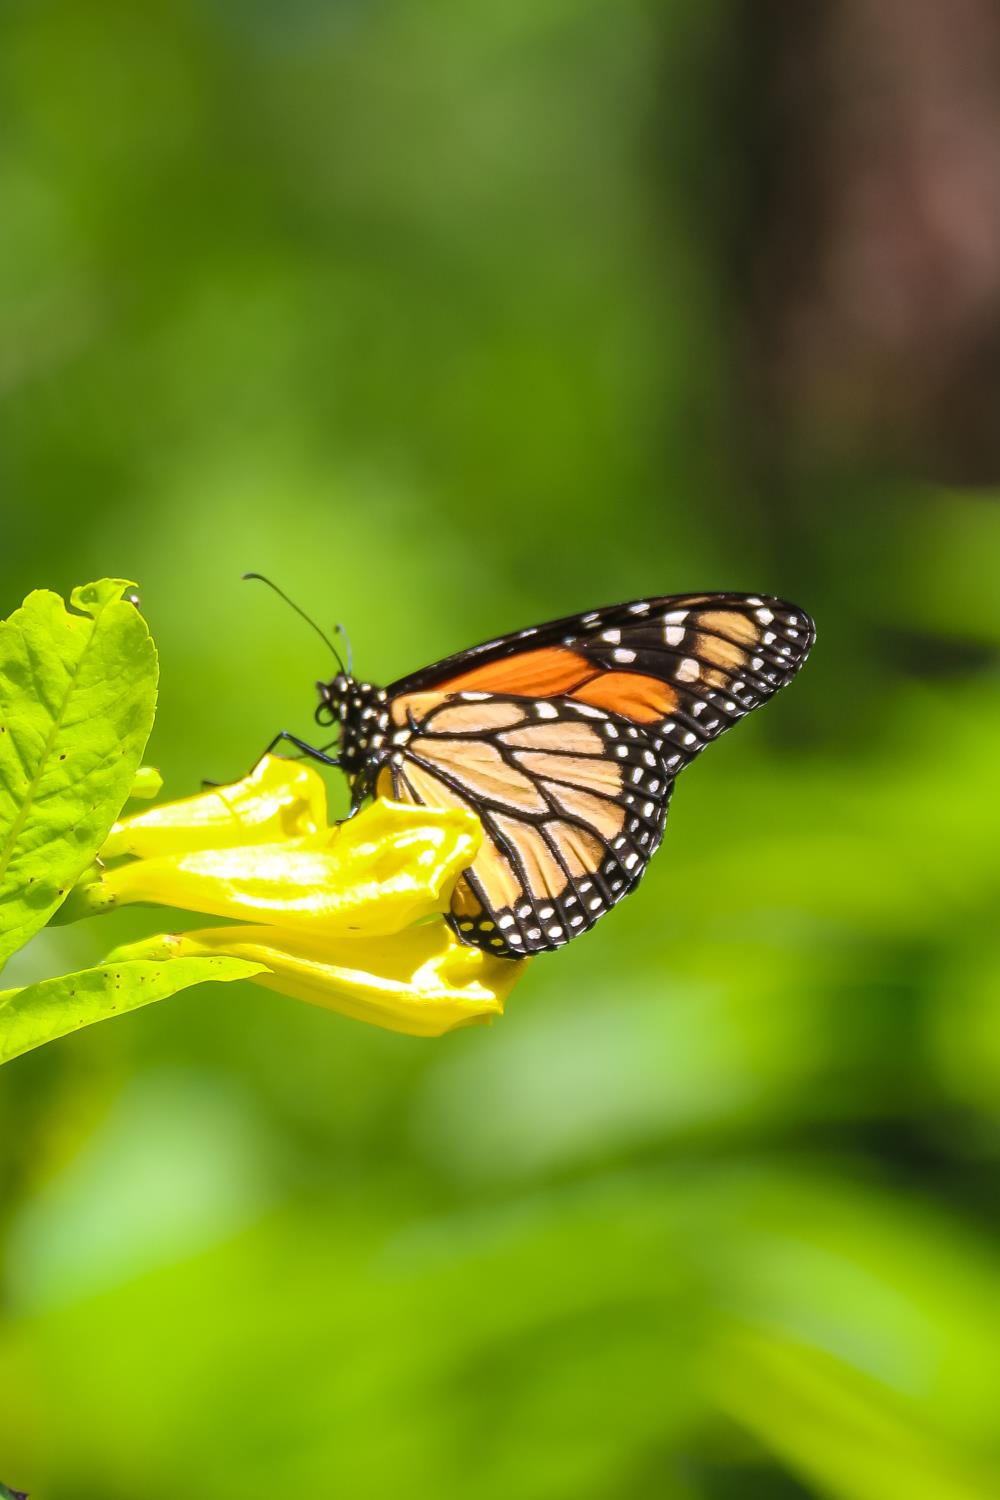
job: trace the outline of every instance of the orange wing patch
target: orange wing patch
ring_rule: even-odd
[[[556,844],[573,878],[590,877],[599,867],[604,854],[604,848],[599,839],[584,829],[560,820],[547,823],[545,828]]]
[[[430,727],[434,733],[470,734],[487,733],[521,724],[526,720],[524,711],[511,702],[469,702],[460,702],[435,711]]]
[[[481,889],[492,913],[497,913],[515,905],[525,894],[514,870],[503,856],[498,853],[491,843],[487,842],[482,847],[470,869]],[[520,829],[525,825],[517,824]]]
[[[551,779],[597,792],[609,797],[618,796],[622,790],[622,775],[620,763],[596,756],[581,757],[536,751],[518,751],[513,753],[518,763],[534,777]]]
[[[537,813],[546,811],[546,804],[528,777],[506,763],[494,745],[482,741],[426,737],[413,740],[409,747],[410,755],[424,763],[423,769],[433,771],[437,768],[446,773],[471,802],[498,802],[523,811]],[[413,762],[408,758],[408,776]]]
[[[589,724],[564,719],[532,724],[500,734],[498,738],[507,746],[526,749],[578,755],[604,755],[604,743],[599,733]]]
[[[596,677],[570,694],[574,700],[597,707],[639,723],[651,723],[664,718],[676,709],[679,700],[677,695],[669,685],[658,678],[639,673],[611,672]]]
[[[697,615],[694,623],[697,629],[709,632],[745,646],[755,645],[760,636],[760,631],[755,621],[740,611],[708,611]]]
[[[405,800],[424,805],[458,809],[467,812],[476,810],[467,799],[429,772],[412,763],[407,763],[404,771],[400,773],[401,790]]]
[[[732,672],[743,668],[747,660],[747,653],[738,645],[715,634],[699,634],[697,638],[697,649],[699,657],[713,667],[720,668]]]
[[[482,904],[469,884],[465,876],[461,876],[457,882],[451,899],[451,911],[458,917],[474,917],[480,915],[483,910]]]
[[[606,840],[611,840],[623,831],[625,820],[625,810],[617,804],[577,787],[554,782],[543,782],[544,787],[563,811],[596,829]]]
[[[500,814],[493,814],[493,820],[498,830],[508,841],[520,859],[526,875],[530,893],[535,900],[557,898],[567,886],[567,877],[541,832],[532,825]],[[498,860],[496,864],[506,869],[506,862]],[[482,879],[479,869],[474,866],[477,875]],[[483,888],[488,890],[486,879]]]
[[[474,668],[440,685],[439,692],[480,691],[520,696],[549,697],[569,692],[572,688],[585,682],[595,674],[593,666],[574,652],[560,647],[551,647],[522,653]]]
[[[512,905],[523,896],[522,887],[514,872],[488,841],[481,848],[468,873],[476,878],[492,910],[499,910]],[[477,808],[432,774],[409,763],[401,780],[401,795],[404,800],[429,806],[452,807],[475,812]],[[450,908],[455,916],[464,919],[480,916],[483,910],[482,901],[464,875],[456,885]]]
[[[418,723],[423,722],[435,708],[448,701],[447,696],[436,690],[402,695],[393,699],[390,704],[390,716],[394,724],[401,726],[407,725],[411,718]]]

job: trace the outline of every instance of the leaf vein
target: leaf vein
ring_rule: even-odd
[[[0,883],[4,879],[17,842],[27,822],[34,804],[35,794],[57,738],[81,668],[91,649],[98,629],[98,624],[96,620],[75,663],[69,673],[68,681],[57,710],[52,714],[52,726],[43,744],[37,767],[29,782],[19,810],[0,849]],[[33,679],[38,681],[30,645],[26,638],[22,636]],[[37,700],[44,703],[40,693]]]

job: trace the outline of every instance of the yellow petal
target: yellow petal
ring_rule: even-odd
[[[504,1001],[529,960],[502,960],[460,943],[440,918],[387,938],[323,938],[314,931],[292,931],[270,926],[238,926],[163,936],[118,951],[116,957],[233,956],[266,965],[267,970],[251,980],[277,991],[389,1029],[421,1036],[436,1036],[458,1027],[487,1022],[502,1014]]]
[[[265,756],[248,776],[237,782],[127,816],[115,824],[101,852],[104,859],[126,854],[149,857],[186,853],[198,849],[231,847],[268,840],[322,834],[327,828],[326,786],[318,773],[308,765],[274,756]]]
[[[482,837],[478,819],[459,810],[429,809],[379,800],[354,818],[316,837],[229,848],[197,849],[193,852],[136,860],[107,871],[84,894],[92,911],[128,903],[157,903],[213,915],[262,921],[329,934],[389,935],[426,916],[447,910],[457,876],[473,861]]]

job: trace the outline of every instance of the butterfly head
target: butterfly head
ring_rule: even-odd
[[[340,728],[339,761],[352,784],[360,773],[377,764],[381,758],[379,753],[386,742],[389,723],[386,691],[366,681],[360,681],[348,672],[341,671],[330,681],[316,683],[320,701],[314,714],[318,724]]]

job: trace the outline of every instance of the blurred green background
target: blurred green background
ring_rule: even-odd
[[[5,613],[33,586],[69,587],[107,573],[137,579],[162,658],[161,703],[150,754],[174,797],[243,772],[278,727],[308,734],[323,647],[245,568],[266,571],[325,622],[347,621],[362,673],[381,682],[494,633],[640,594],[717,588],[776,591],[815,614],[820,641],[801,679],[682,778],[663,849],[636,897],[580,942],[530,968],[499,1025],[424,1043],[370,1029],[248,986],[206,987],[23,1057],[0,1076],[0,1479],[43,1500],[435,1495],[440,1500],[976,1500],[1000,1494],[1000,849],[997,329],[1000,320],[996,15],[975,0],[944,30],[930,0],[888,4],[415,3],[411,0],[7,0],[0,23],[0,580]],[[9,985],[85,964],[163,918],[135,912],[44,933],[5,971]]]

